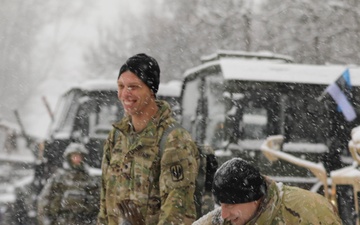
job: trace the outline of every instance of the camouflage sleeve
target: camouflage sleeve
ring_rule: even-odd
[[[103,155],[101,168],[102,172],[101,181],[100,202],[100,208],[97,220],[97,225],[107,225],[107,220],[106,199],[106,188],[105,179],[109,165],[110,161],[110,154],[113,143],[114,129],[109,133],[108,139],[105,142],[103,150]]]
[[[317,193],[312,192],[296,187],[289,186],[283,185],[283,192],[283,214],[284,220],[286,224],[296,224],[307,225],[311,224],[334,225],[338,225],[342,224],[341,220],[336,211],[334,207],[327,198]]]
[[[198,171],[198,164],[197,160],[198,156],[198,152],[195,144],[192,140],[190,135],[185,129],[176,129],[169,134],[166,143],[161,162],[160,186],[161,202],[161,212],[158,224],[190,224],[196,219],[196,212],[194,200],[195,182]]]
[[[40,225],[43,224],[49,224],[49,221],[51,221],[56,217],[58,213],[61,208],[61,187],[59,187],[58,182],[60,174],[57,171],[47,182],[40,194],[38,198],[38,206],[37,204],[38,212],[38,221]]]

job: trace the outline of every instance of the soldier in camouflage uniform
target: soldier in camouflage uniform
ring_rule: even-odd
[[[39,196],[38,203],[38,221],[40,225],[73,225],[96,224],[96,220],[99,209],[100,187],[100,177],[96,177],[90,176],[87,170],[87,166],[84,162],[84,157],[88,152],[84,145],[77,143],[71,143],[64,152],[64,159],[63,168],[59,168],[48,181]]]
[[[197,220],[193,225],[220,225],[224,224],[241,225],[286,225],[284,224],[293,225],[313,225],[317,224],[326,225],[335,225],[342,224],[340,219],[333,205],[324,197],[318,194],[300,188],[283,185],[282,183],[276,183],[260,174],[258,170],[240,158],[234,158],[224,163],[218,170],[215,175],[212,189],[215,199],[221,206]]]
[[[137,54],[127,60],[120,70],[118,80],[118,97],[124,108],[126,115],[121,121],[115,124],[104,146],[102,169],[102,186],[100,208],[98,219],[98,225],[141,224],[145,225],[176,224],[190,224],[196,219],[196,213],[194,201],[195,181],[198,169],[198,151],[188,132],[180,127],[173,129],[166,138],[165,147],[161,158],[159,152],[159,142],[165,130],[175,123],[169,104],[163,101],[156,101],[156,95],[159,84],[160,69],[155,59],[144,54]]]

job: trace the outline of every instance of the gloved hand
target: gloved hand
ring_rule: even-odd
[[[139,207],[131,200],[124,200],[120,202],[119,207],[121,213],[124,219],[131,223],[131,225],[145,225],[145,220],[143,216],[140,211]]]

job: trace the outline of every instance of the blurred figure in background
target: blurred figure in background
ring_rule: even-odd
[[[87,165],[84,161],[84,157],[88,154],[88,151],[83,144],[76,143],[70,143],[64,153],[64,159],[63,168],[59,168],[48,181],[39,196],[38,203],[38,221],[40,225],[71,225],[96,224],[96,219],[99,209],[100,178],[90,176],[87,169]]]

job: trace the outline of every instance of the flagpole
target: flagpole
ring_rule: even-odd
[[[327,90],[326,88],[318,98],[317,96],[317,101],[320,102],[321,102],[326,95],[327,94]]]

